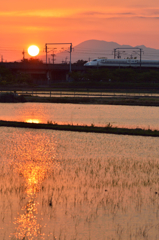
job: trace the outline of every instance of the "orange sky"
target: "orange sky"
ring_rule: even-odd
[[[37,1],[31,0],[25,0],[21,1],[17,0],[6,0],[1,4],[0,11],[0,56],[3,55],[3,59],[9,61],[21,60],[23,48],[26,51],[30,44],[34,44],[38,45],[42,53],[46,42],[72,42],[74,46],[86,40],[93,39],[109,41],[113,41],[122,44],[129,44],[133,46],[139,45],[143,45],[154,48],[159,49],[159,0],[149,0],[113,0],[109,1],[105,0],[82,0],[78,1],[72,0],[60,0],[56,1],[50,0],[41,0]]]

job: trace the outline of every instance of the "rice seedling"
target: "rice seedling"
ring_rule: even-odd
[[[8,151],[4,154],[10,163],[9,167],[5,166],[0,170],[0,224],[3,228],[0,234],[1,239],[88,239],[129,239],[133,240],[138,239],[155,239],[159,233],[158,227],[159,185],[158,187],[159,177],[158,144],[152,137],[148,146],[147,139],[130,137],[115,137],[102,135],[88,134],[80,134],[56,132],[56,135],[52,135],[49,131],[43,133],[41,132],[19,130],[17,135],[12,136],[12,144],[8,134],[7,140],[8,142]],[[7,226],[8,227],[11,238],[6,234]],[[21,143],[19,136],[26,136]],[[131,154],[134,150],[136,149],[135,153]],[[9,221],[10,226],[6,225]]]

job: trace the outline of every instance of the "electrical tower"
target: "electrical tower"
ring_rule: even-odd
[[[114,58],[115,60],[117,56],[117,59],[119,55],[120,57],[121,58],[120,54],[121,56],[121,53],[125,53],[125,51],[119,51],[122,49],[123,50],[124,49],[135,50],[137,50],[132,52],[136,52],[134,53],[139,54],[140,58],[140,69],[141,67],[141,63],[142,53],[144,53],[142,49],[137,47],[133,48],[134,47],[129,48],[115,48],[114,51]],[[132,54],[131,55],[132,57]]]
[[[61,45],[59,44],[63,45],[68,44],[70,45],[70,51],[69,49],[70,57],[70,73],[71,71],[71,59],[72,47],[72,43],[46,43],[45,45],[46,59],[46,65],[47,63],[47,54],[49,51],[48,52],[48,48],[49,50],[48,45]]]

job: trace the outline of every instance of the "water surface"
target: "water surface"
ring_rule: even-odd
[[[83,133],[66,132],[49,130],[38,130],[11,128],[0,127],[0,144],[1,148],[0,155],[0,239],[80,239],[84,240],[89,239],[93,240],[116,239],[149,239],[153,240],[157,239],[159,232],[158,223],[159,225],[159,188],[158,184],[159,180],[159,154],[158,150],[159,142],[159,138],[145,137],[123,136],[105,134]]]
[[[144,128],[159,129],[158,118],[159,120],[159,112],[158,107],[131,106],[126,106],[104,105],[95,105],[73,104],[65,104],[43,103],[0,103],[0,120],[19,121],[30,121],[46,123],[48,121],[52,121],[61,124],[83,124],[89,125],[93,124],[99,126],[104,126],[109,123],[114,126],[123,127],[134,128],[139,127]]]

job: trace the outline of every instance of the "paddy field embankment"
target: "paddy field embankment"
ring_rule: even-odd
[[[61,103],[84,104],[104,104],[113,105],[148,106],[159,106],[159,95],[156,93],[133,93],[135,94],[130,93],[122,94],[107,96],[108,97],[100,96],[86,96],[84,97],[76,95],[70,96],[66,96],[62,95],[57,97],[53,96],[38,96],[38,94],[32,95],[27,92],[20,95],[16,95],[12,93],[12,98],[5,98],[3,102],[31,102],[54,103]],[[100,127],[92,125],[90,126],[68,125],[70,124],[64,125],[60,125],[57,123],[48,122],[47,124],[41,123],[28,123],[24,122],[6,121],[0,121],[0,126],[13,127],[31,128],[38,129],[44,129],[61,130],[70,131],[87,132],[102,133],[132,135],[148,136],[159,137],[159,130],[143,129],[139,128],[133,129],[113,127],[110,123],[104,127]]]

